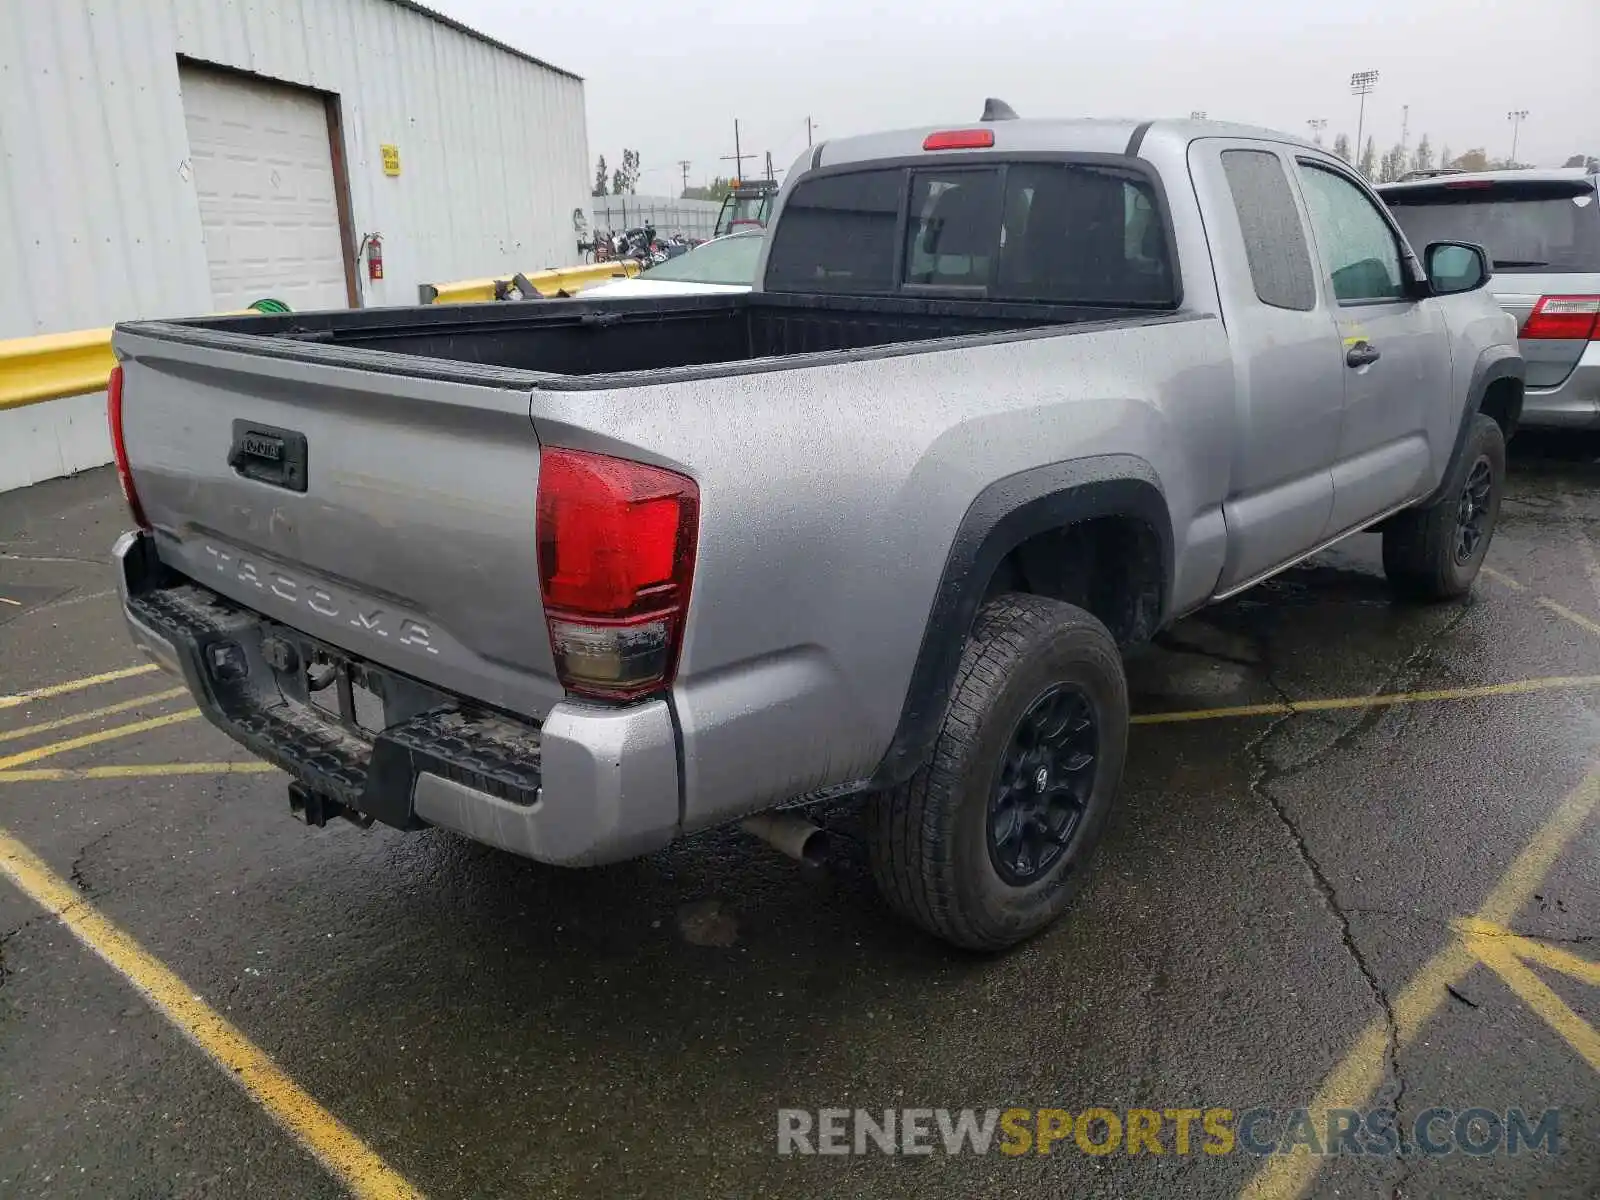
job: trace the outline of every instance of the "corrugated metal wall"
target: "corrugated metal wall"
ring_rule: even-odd
[[[0,0],[0,338],[107,325],[123,318],[210,312],[212,303],[178,81],[179,55],[339,96],[355,236],[383,234],[385,280],[363,283],[366,304],[414,304],[419,283],[567,264],[575,260],[574,209],[587,215],[590,200],[582,81],[510,54],[393,0]],[[0,490],[109,461],[98,398],[88,397],[0,413]],[[380,145],[399,146],[401,175],[383,175]]]

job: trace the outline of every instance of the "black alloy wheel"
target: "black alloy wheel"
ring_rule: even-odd
[[[1470,561],[1488,534],[1491,508],[1490,500],[1493,483],[1492,467],[1487,457],[1480,457],[1474,464],[1460,495],[1456,523],[1455,558],[1459,564]]]
[[[1016,887],[1027,886],[1049,870],[1066,850],[1079,827],[1094,786],[1099,750],[1099,728],[1089,696],[1072,684],[1057,684],[1045,690],[1032,702],[1018,722],[1007,745],[989,805],[988,849],[993,867],[1004,881]]]

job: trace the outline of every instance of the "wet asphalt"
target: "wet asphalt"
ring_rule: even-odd
[[[0,782],[0,824],[237,1026],[332,1114],[429,1196],[1234,1196],[1262,1164],[1247,1153],[1089,1157],[1065,1142],[1052,1156],[778,1156],[778,1108],[1302,1107],[1420,968],[1452,938],[1449,921],[1475,912],[1513,859],[1600,756],[1600,685],[1515,695],[1136,726],[1120,805],[1087,887],[1063,922],[998,959],[956,954],[893,919],[873,893],[848,807],[830,813],[838,862],[815,875],[731,830],[697,837],[638,862],[577,873],[541,867],[438,832],[305,828],[291,819],[276,773]],[[1181,625],[1129,663],[1136,712],[1153,713],[1600,674],[1600,632],[1551,607],[1600,623],[1600,446],[1522,442],[1489,565],[1469,603],[1421,609],[1392,604],[1379,573],[1376,537],[1364,537]],[[0,1196],[337,1196],[336,1181],[193,1044],[22,892],[0,877]],[[1385,1052],[1376,1107],[1398,1107],[1403,1123],[1427,1107],[1561,1108],[1561,1154],[1328,1159],[1312,1186],[1316,1195],[1591,1196],[1600,1190],[1600,1073],[1486,968],[1474,969],[1411,1043]],[[119,620],[107,550],[125,522],[114,478],[103,471],[0,496],[0,595],[21,602],[0,606],[0,695],[138,663]],[[1600,817],[1591,816],[1566,843],[1511,929],[1593,960],[1600,957]],[[35,768],[245,761],[245,753],[198,719],[60,754]],[[0,734],[173,687],[153,673],[0,711]],[[0,755],[186,707],[181,697],[51,733],[0,741]],[[1589,1028],[1600,1026],[1600,989],[1554,973],[1546,980]]]

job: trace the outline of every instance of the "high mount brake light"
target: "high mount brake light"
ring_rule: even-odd
[[[116,470],[121,488],[133,519],[140,528],[148,530],[150,526],[145,516],[135,488],[127,453],[123,429],[123,402],[124,370],[120,364],[112,368],[107,385],[107,417]]]
[[[1532,340],[1600,340],[1600,295],[1543,295],[1536,303],[1520,330],[1520,337]]]
[[[536,512],[536,539],[541,592],[558,676],[570,693],[620,701],[662,690],[672,683],[681,646],[696,554],[699,513],[699,490],[693,479],[669,470],[591,452],[549,447],[541,453]]]
[[[926,151],[989,148],[994,146],[995,137],[992,129],[972,129],[934,132],[926,136],[922,148]]]

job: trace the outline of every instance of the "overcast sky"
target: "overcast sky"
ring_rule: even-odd
[[[780,169],[804,149],[808,114],[822,138],[898,126],[973,120],[987,95],[999,95],[1025,116],[1185,116],[1192,110],[1304,134],[1308,117],[1328,120],[1326,141],[1342,130],[1355,139],[1358,101],[1348,90],[1351,71],[1377,69],[1382,78],[1367,102],[1366,127],[1382,150],[1400,139],[1403,105],[1410,105],[1410,145],[1428,133],[1435,150],[1480,147],[1500,158],[1512,148],[1508,110],[1527,109],[1516,149],[1519,161],[1556,165],[1577,151],[1600,155],[1600,0],[965,0],[660,0],[430,0],[433,6],[497,38],[585,77],[590,159],[602,154],[615,165],[624,147],[639,149],[645,170],[639,192],[676,192],[679,159],[691,160],[691,183],[731,172],[734,117],[739,117],[745,153],[771,151]]]

